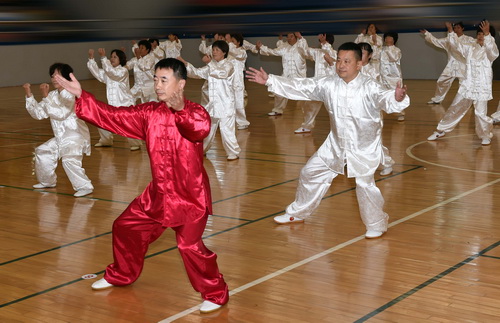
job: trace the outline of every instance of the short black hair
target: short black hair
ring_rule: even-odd
[[[115,53],[119,59],[119,62],[121,66],[125,66],[127,62],[126,54],[121,50],[119,49],[115,49],[111,51],[111,54]]]
[[[174,58],[164,58],[166,59],[162,59],[156,63],[154,70],[161,69],[171,69],[173,72],[174,77],[178,80],[187,80],[187,70],[185,64],[179,60]]]
[[[55,63],[51,65],[49,69],[49,76],[50,74],[51,78],[55,71],[58,71],[61,75],[62,76],[69,81],[71,81],[71,79],[69,74],[74,72],[71,66],[67,64],[61,63]]]
[[[159,39],[153,38],[149,38],[148,40],[151,44],[155,42],[158,44],[159,44]]]
[[[343,51],[353,51],[355,55],[357,61],[360,61],[362,58],[362,52],[361,47],[357,44],[353,42],[345,42],[347,43],[343,43],[338,49],[338,52]]]
[[[227,58],[229,51],[229,46],[226,41],[221,40],[217,40],[212,44],[212,48],[219,48],[223,53],[224,51],[224,58]]]
[[[359,47],[360,45],[361,50],[365,50],[366,51],[370,54],[374,52],[373,51],[372,47],[369,43],[363,42],[358,43]]]
[[[464,25],[462,21],[460,21],[458,22],[453,24],[453,26],[457,26],[455,25],[461,26],[462,29],[465,29]]]
[[[242,34],[237,33],[235,34],[231,34],[231,37],[235,39],[240,45],[240,46],[244,44],[243,43],[244,39]]]
[[[138,47],[142,46],[141,45],[145,46],[148,51],[148,53],[150,52],[152,48],[151,43],[147,40],[142,40],[138,42]]]
[[[384,33],[383,37],[384,41],[386,37],[392,37],[394,41],[394,46],[397,43],[398,39],[398,33],[394,32],[388,32]]]
[[[324,33],[325,37],[327,42],[333,45],[335,39],[333,34],[329,33]]]
[[[380,31],[377,27],[375,23],[370,22],[370,23],[367,24],[366,28],[366,32],[368,32],[368,30],[370,26],[370,25],[374,25],[376,32],[377,33],[381,32]]]

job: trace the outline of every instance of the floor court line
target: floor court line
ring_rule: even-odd
[[[230,291],[229,295],[231,296],[250,288],[258,285],[266,281],[281,275],[303,265],[311,262],[317,259],[330,254],[354,243],[364,239],[364,235],[362,235],[357,237],[326,250],[293,264],[253,281],[234,289]],[[432,210],[450,203],[488,187],[497,184],[500,180],[500,178],[484,184],[465,192],[421,210],[396,221],[390,223],[389,228],[409,220]],[[199,310],[201,304],[194,306],[160,321],[158,323],[165,323],[172,322],[187,315]]]
[[[412,149],[417,146],[426,143],[430,143],[427,140],[425,141],[418,142],[410,146],[406,149],[406,154],[410,157],[421,162],[435,166],[440,167],[446,168],[454,170],[464,171],[471,172],[489,174],[496,175],[500,175],[500,173],[496,172],[485,171],[479,170],[462,168],[445,165],[431,162],[420,158],[415,156],[412,152]],[[443,138],[445,139],[454,138],[468,136],[472,136],[469,134],[465,135],[449,136]]]

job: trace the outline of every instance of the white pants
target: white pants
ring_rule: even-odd
[[[304,121],[301,126],[303,128],[309,129],[313,129],[315,125],[315,119],[321,108],[323,104],[323,102],[319,101],[305,102],[307,101],[300,101],[302,109],[304,116]]]
[[[98,128],[98,130],[100,137],[99,141],[102,145],[109,146],[113,145],[113,133],[108,131],[104,129]],[[127,139],[129,143],[130,147],[139,146],[143,145],[142,144],[142,140],[137,139],[127,138]]]
[[[207,106],[209,102],[208,85],[208,81],[206,79],[202,86],[201,91],[201,97],[200,104],[204,107],[206,107]]]
[[[473,101],[473,100],[464,98],[461,94],[457,93],[452,103],[439,123],[437,127],[437,131],[451,132],[465,115],[474,103],[475,115],[475,128],[477,136],[482,139],[489,139],[493,137],[492,131],[493,127],[492,119],[487,116],[487,101]]]
[[[446,69],[445,69],[438,79],[437,81],[435,93],[431,100],[437,103],[441,103],[444,99],[452,84],[455,79],[455,76],[450,75]]]
[[[492,118],[499,119],[500,119],[500,100],[497,108],[497,111],[496,112],[492,114]]]
[[[223,147],[227,155],[234,155],[238,156],[241,150],[239,146],[236,138],[235,129],[235,116],[234,116],[217,119],[219,118],[211,118],[211,126],[209,135],[204,139],[203,143],[204,149],[204,153],[208,151],[213,142],[217,128],[221,128],[220,129],[221,138]]]
[[[381,164],[383,168],[387,168],[392,167],[395,163],[391,156],[390,157],[388,148],[382,145],[382,160]]]
[[[244,126],[248,127],[250,124],[246,117],[245,106],[245,94],[244,96],[245,91],[244,87],[236,87],[234,92],[235,96],[236,119],[236,125],[239,126]]]
[[[50,140],[35,148],[35,173],[38,181],[45,186],[51,186],[56,184],[57,180],[57,176],[55,172],[58,163],[58,159],[61,158],[63,167],[75,191],[85,189],[94,190],[90,180],[86,175],[82,165],[83,155],[58,156],[58,146],[55,138],[50,139]]]
[[[321,159],[315,153],[308,161],[301,171],[295,201],[287,207],[286,212],[287,215],[304,219],[310,216],[319,205],[323,197],[331,185],[332,181],[338,174],[329,169]],[[377,188],[372,174],[368,176],[356,177],[356,192],[361,218],[367,230],[387,231],[388,223],[388,216],[383,210],[384,200],[379,189]]]

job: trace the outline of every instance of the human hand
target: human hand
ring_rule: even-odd
[[[82,92],[81,84],[80,84],[72,72],[70,75],[71,81],[69,81],[60,75],[59,74],[55,75],[55,78],[58,83],[65,89],[69,92],[74,95],[78,98],[81,96]]]
[[[206,64],[210,63],[211,59],[212,58],[208,55],[204,55],[202,58],[202,61]]]
[[[249,68],[249,69],[245,71],[246,77],[249,81],[264,85],[267,81],[268,79],[268,75],[264,70],[262,67],[258,70],[254,68],[250,67]]]
[[[184,99],[183,88],[180,87],[178,90],[173,93],[170,97],[166,98],[164,102],[171,108],[177,111],[180,111],[184,109]]]
[[[324,58],[327,63],[331,66],[335,65],[334,64],[334,59],[327,53],[325,53]]]
[[[448,32],[452,33],[451,32],[453,31],[453,27],[451,22],[445,22],[445,26],[447,27]]]
[[[490,24],[488,20],[483,20],[479,25],[485,36],[489,35],[490,33]]]
[[[98,52],[102,58],[103,57],[106,56],[105,50],[104,48],[100,48],[99,47]]]
[[[43,84],[40,84],[40,89],[42,93],[42,95],[44,98],[48,96],[49,90],[49,84],[45,83],[41,83]]]
[[[23,89],[24,87],[26,97],[31,97],[32,95],[31,88],[29,87],[31,87],[30,83],[26,83],[23,85]]]
[[[401,81],[398,81],[397,86],[395,90],[395,98],[397,102],[401,102],[405,98],[407,90],[407,85],[401,86]]]
[[[89,49],[88,53],[89,59],[94,59],[94,49]]]

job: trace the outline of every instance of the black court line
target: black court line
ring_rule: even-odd
[[[0,267],[1,266],[18,261],[56,250],[100,237],[106,235],[111,234],[111,231],[87,238],[63,245],[42,251],[0,263]],[[222,202],[243,196],[247,195],[270,188],[286,184],[297,179],[290,180],[268,186],[231,197],[224,199],[212,202],[214,204]],[[115,203],[130,204],[131,202],[127,202],[112,200],[88,197],[82,197],[90,199]],[[211,216],[249,222],[253,220],[239,218],[216,215]],[[32,191],[34,189],[15,187],[4,185],[4,187],[26,190]],[[54,194],[67,195],[73,195],[66,193],[60,193],[48,191],[39,191],[41,192]]]
[[[481,257],[485,257],[489,258],[498,259],[500,260],[500,257],[496,256],[485,255],[481,255]]]
[[[285,210],[280,210],[280,211],[243,223],[226,229],[203,237],[202,239],[205,240],[215,236],[235,230],[245,226],[251,224],[264,220],[277,215],[281,214],[285,212]],[[36,296],[38,296],[59,288],[67,286],[74,283],[79,282],[83,280],[83,278],[79,278],[69,282],[35,293],[26,296],[9,302],[8,303],[0,304],[0,308],[20,302]],[[177,249],[177,246],[166,249],[145,256],[145,260],[146,259]],[[388,179],[388,178],[414,170],[415,170],[420,168],[424,166],[416,166],[415,168],[395,174],[376,180],[376,182]],[[333,194],[329,196],[322,199],[330,198],[347,192],[355,190],[355,186],[351,188]],[[104,273],[104,270],[94,273],[97,275]]]
[[[56,250],[100,237],[106,235],[113,233],[110,231],[91,237],[87,238],[63,245],[28,255],[7,261],[0,264],[1,266],[18,261],[22,260],[52,251]],[[214,204],[230,200],[235,198],[240,197],[247,195],[273,187],[289,183],[298,179],[296,178],[291,180],[290,180],[265,187],[237,195],[221,200],[213,201],[212,204]],[[376,180],[376,182],[382,181],[401,174],[420,168],[424,166],[417,166],[413,168],[402,172],[398,172],[380,179]],[[214,214],[211,216],[216,217],[244,221],[251,223],[255,222],[255,220],[240,218],[217,215]],[[355,186],[350,188],[324,197],[322,200],[329,198],[348,192],[355,190]],[[88,197],[82,197],[90,199],[115,203],[130,204],[130,202],[126,202],[113,200],[104,199]],[[28,190],[32,191],[33,189],[24,188],[16,187],[5,185],[0,185],[0,187],[6,187],[24,190]],[[61,193],[46,191],[42,191],[41,192],[54,194],[69,195],[73,195],[66,193]],[[283,210],[277,214],[286,212]]]
[[[382,306],[369,313],[361,318],[355,321],[355,323],[359,323],[364,322],[391,307],[397,304],[410,296],[444,277],[481,256],[485,253],[495,248],[500,245],[500,241],[497,242],[480,251],[480,252],[469,257],[444,271],[423,283],[403,294],[394,299]]]

